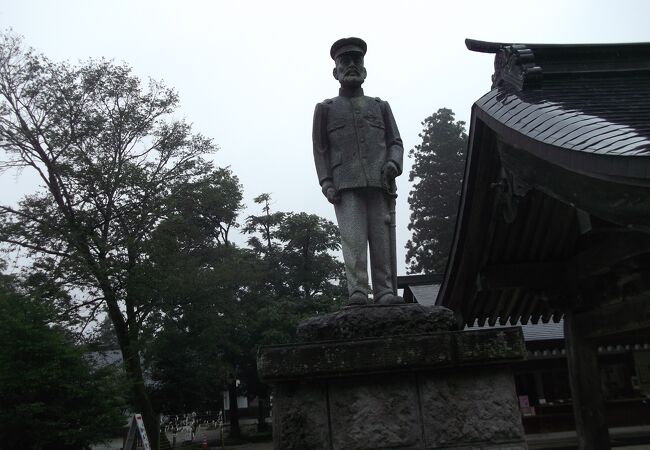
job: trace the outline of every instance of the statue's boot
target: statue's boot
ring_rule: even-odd
[[[349,298],[345,305],[346,307],[353,306],[359,306],[366,305],[368,301],[367,299],[367,295],[360,292],[354,292]]]
[[[377,301],[378,304],[387,305],[394,305],[401,304],[405,303],[403,298],[399,296],[389,293],[388,293],[379,298]]]

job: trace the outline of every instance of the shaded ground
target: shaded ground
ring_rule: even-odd
[[[626,427],[610,428],[610,440],[613,450],[621,449],[628,450],[650,450],[650,426],[635,426],[633,427]],[[575,431],[535,434],[526,435],[526,439],[530,450],[546,450],[550,449],[559,450],[572,450],[577,448],[577,439]]]
[[[273,450],[273,444],[270,442],[266,443],[262,443],[248,444],[240,446],[226,446],[224,450]],[[650,444],[642,444],[640,445],[635,445],[618,447],[613,447],[614,450],[650,450]],[[212,450],[217,450],[222,449],[222,447],[211,447]],[[575,449],[575,447],[559,447],[562,449]],[[536,447],[539,448],[544,448],[548,449],[554,447]]]
[[[642,426],[640,427],[631,427],[610,429],[610,433],[612,440],[612,448],[615,450],[650,450],[650,426]],[[575,444],[576,440],[575,432],[561,432],[555,433],[528,435],[526,436],[530,450],[547,450],[551,449],[556,450],[572,450],[576,448]],[[273,445],[271,441],[237,445],[215,446],[214,441],[210,440],[210,450],[273,450]],[[120,450],[122,446],[122,438],[113,440],[109,445],[103,446],[94,446],[94,450]],[[175,448],[179,450],[200,449],[200,441],[193,444],[184,445],[177,445]]]
[[[246,444],[239,446],[226,446],[225,449],[228,450],[272,450],[273,446],[272,442],[264,442],[260,443],[256,443]],[[212,449],[220,449],[223,447],[212,447]]]

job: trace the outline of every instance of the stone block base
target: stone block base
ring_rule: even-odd
[[[274,446],[275,450],[371,450],[376,449],[515,450],[526,449],[514,383],[509,363],[522,357],[525,352],[520,328],[463,332],[456,331],[352,340],[313,342],[262,348],[258,358],[258,368],[261,378],[273,386],[273,424]]]
[[[466,372],[424,373],[381,376],[377,375],[364,378],[276,384],[274,391],[273,424],[275,449],[313,450],[428,449],[493,449],[512,450],[526,449],[511,372],[506,368],[488,368],[479,374]]]

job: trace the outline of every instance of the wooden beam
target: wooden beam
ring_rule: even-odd
[[[526,306],[521,315],[521,320],[522,324],[526,324],[530,321],[539,301],[539,295],[533,295],[531,299],[528,301]]]
[[[635,232],[613,233],[601,243],[591,246],[586,250],[576,255],[567,262],[541,262],[496,264],[484,267],[480,276],[480,290],[495,290],[509,288],[521,288],[533,290],[564,290],[569,284],[570,280],[581,279],[602,274],[614,265],[624,260],[650,252],[650,234]]]
[[[627,259],[647,253],[650,253],[650,234],[632,231],[628,232],[613,233],[599,243],[591,246],[584,251],[576,255],[566,263],[570,279],[577,278],[582,279],[601,274],[605,272],[614,265]]]
[[[587,340],[581,333],[575,322],[575,318],[572,312],[567,312],[564,317],[564,328],[567,359],[578,443],[578,450],[610,450],[609,435],[605,417],[605,410],[604,399],[601,387],[600,374],[597,358],[597,348],[595,344]]]
[[[593,229],[591,217],[589,213],[576,207],[576,216],[578,225],[579,233],[583,235],[589,232]]]
[[[504,317],[501,317],[501,324],[505,325],[508,320],[512,318],[514,319],[513,322],[517,322],[516,321],[517,316],[513,313],[518,310],[521,301],[523,301],[524,293],[521,289],[516,289],[513,293],[508,304],[505,312]]]
[[[548,262],[540,263],[523,263],[501,264],[493,265],[484,267],[481,273],[480,280],[480,290],[497,290],[509,288],[523,288],[533,290],[558,291],[565,290],[567,286],[566,269],[564,263]]]
[[[579,313],[575,313],[575,322],[581,333],[587,338],[591,339],[604,337],[629,332],[650,329],[650,291],[643,294],[627,299],[622,299],[614,303],[600,305],[593,309]]]
[[[528,302],[532,301],[533,295],[530,293],[522,290],[518,291],[523,293],[518,299],[518,301],[513,313],[510,318],[511,323],[516,323],[517,320],[520,320],[523,313],[528,304]]]

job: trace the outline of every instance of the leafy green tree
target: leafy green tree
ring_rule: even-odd
[[[159,288],[166,305],[157,319],[150,322],[156,328],[146,353],[155,385],[153,396],[164,411],[219,410],[222,405],[222,393],[230,384],[234,385],[239,362],[248,351],[243,345],[248,342],[249,325],[247,300],[240,297],[242,291],[245,287],[248,272],[246,252],[233,246],[222,246],[209,252],[202,248],[199,255],[176,254],[177,271],[168,266],[158,274],[169,273],[169,280],[160,284]]]
[[[347,289],[345,282],[343,265],[333,254],[340,249],[340,239],[337,227],[331,222],[312,214],[276,212],[271,210],[272,200],[270,194],[261,194],[254,201],[262,206],[262,214],[249,216],[243,231],[252,235],[248,242],[252,251],[258,258],[254,277],[250,279],[250,283],[242,302],[245,307],[248,332],[240,336],[248,340],[240,346],[248,351],[239,358],[237,377],[242,380],[246,392],[257,397],[262,405],[268,404],[269,396],[268,387],[258,380],[256,366],[256,353],[260,345],[278,344],[294,341],[297,323],[303,318],[338,309]],[[260,416],[259,424],[260,430],[265,426]]]
[[[412,233],[412,237],[406,244],[407,253],[406,257],[409,273],[440,273],[444,272],[453,238],[464,171],[467,138],[464,121],[455,121],[454,113],[450,109],[442,108],[422,122],[424,129],[419,135],[423,141],[408,153],[414,160],[408,180],[414,183],[408,197],[411,213],[408,228]]]
[[[242,207],[242,187],[238,179],[229,168],[217,168],[194,181],[183,186],[181,191],[170,199],[174,212],[170,217],[182,220],[183,224],[190,233],[187,237],[193,236],[203,242],[194,242],[194,245],[202,245],[207,248],[231,245],[229,234],[232,229],[238,227],[236,220]],[[185,243],[190,243],[193,239],[187,239]]]
[[[227,389],[230,399],[231,437],[240,436],[235,398],[242,393],[268,400],[268,388],[257,379],[256,354],[260,345],[291,341],[299,318],[330,310],[341,297],[343,272],[342,264],[330,254],[340,248],[338,234],[333,224],[314,215],[276,212],[271,211],[271,196],[265,193],[255,199],[262,207],[262,214],[247,218],[245,229],[251,236],[249,248],[237,248],[218,231],[226,228],[214,224],[233,223],[240,208],[241,188],[228,171],[208,185],[190,183],[182,196],[178,196],[174,212],[158,224],[149,242],[148,259],[140,285],[151,292],[145,295],[157,298],[157,309],[151,313],[145,327],[148,340],[146,359],[155,382],[153,399],[166,412],[213,409],[221,408],[221,392]],[[243,381],[237,388],[236,380]]]
[[[153,447],[158,448],[155,414],[144,386],[140,357],[142,326],[157,307],[157,299],[147,295],[151,291],[142,288],[143,272],[149,261],[148,244],[157,225],[178,210],[173,199],[191,184],[210,177],[215,169],[201,157],[216,150],[210,139],[193,133],[189,124],[171,118],[178,105],[178,94],[153,79],[144,87],[128,66],[103,60],[86,62],[78,66],[54,62],[31,50],[25,50],[20,39],[10,33],[2,33],[0,39],[0,168],[30,170],[41,178],[40,190],[24,198],[17,206],[0,206],[0,242],[25,249],[42,273],[49,274],[63,291],[74,292],[70,300],[93,311],[106,313],[111,320],[123,357],[135,410],[141,412]],[[224,239],[231,223],[226,220],[220,232]]]
[[[301,319],[339,309],[347,290],[343,266],[332,254],[340,249],[340,239],[337,227],[332,222],[312,214],[302,213],[274,213],[280,218],[270,240],[275,251],[272,267],[264,260],[260,261],[261,266],[269,268],[274,279],[273,289],[259,290],[251,303],[255,310],[251,312],[249,353],[247,358],[243,358],[238,375],[243,381],[246,392],[259,398],[260,416],[258,422],[258,431],[265,430],[264,416],[265,408],[269,403],[269,391],[267,386],[258,380],[255,362],[257,349],[262,345],[286,343],[294,341],[297,324]]]
[[[285,213],[281,212],[271,212],[271,194],[264,193],[254,198],[254,202],[263,205],[263,214],[248,216],[243,232],[252,235],[248,241],[248,245],[259,255],[267,257],[272,255],[275,247],[274,240],[275,232],[284,219]],[[255,236],[256,233],[260,233],[261,237]]]
[[[157,289],[164,304],[149,322],[147,328],[151,330],[151,338],[147,346],[146,357],[155,383],[154,398],[163,410],[180,412],[195,410],[220,409],[223,389],[233,378],[237,362],[245,351],[240,345],[247,331],[246,305],[239,297],[239,291],[244,288],[248,271],[245,252],[233,246],[224,247],[207,250],[203,248],[197,249],[198,254],[191,255],[173,252],[168,255],[175,260],[173,265],[167,265],[156,274],[160,282]]]
[[[268,281],[261,287],[267,299],[288,299],[300,307],[301,315],[317,314],[328,311],[338,306],[345,291],[345,279],[343,265],[332,253],[340,250],[340,238],[337,227],[332,222],[312,214],[287,212],[271,212],[271,194],[263,194],[255,198],[255,202],[263,205],[263,214],[258,216],[252,215],[248,217],[243,232],[252,235],[248,242],[251,249],[261,260],[263,276],[257,280]]]
[[[301,213],[286,213],[277,231],[276,236],[281,246],[280,260],[286,272],[285,277],[289,296],[307,302],[313,301],[338,302],[344,294],[343,285],[344,276],[342,263],[332,256],[332,252],[340,250],[340,238],[337,227],[332,222],[313,214]],[[322,307],[317,307],[314,313],[323,312]],[[325,309],[331,310],[332,306]]]
[[[91,349],[100,351],[113,350],[119,349],[119,345],[116,338],[113,326],[108,316],[105,316],[87,339],[87,344]]]
[[[228,231],[237,225],[235,221],[241,206],[241,185],[229,169],[219,169],[208,176],[188,184],[174,200],[173,212],[156,227],[148,244],[149,259],[144,269],[140,287],[148,290],[147,295],[157,299],[157,308],[150,316],[146,324],[148,341],[146,357],[155,385],[153,399],[165,411],[178,412],[221,408],[223,388],[233,383],[236,364],[244,350],[239,346],[246,329],[245,303],[241,300],[249,279],[254,273],[255,256],[250,252],[238,248],[229,241]]]
[[[110,368],[94,370],[84,358],[81,349],[69,343],[65,332],[59,328],[50,326],[51,317],[55,314],[50,304],[43,304],[39,299],[21,295],[8,277],[1,277],[0,282],[0,406],[0,447],[8,449],[70,450],[85,449],[94,443],[110,438],[125,425],[124,409],[126,400],[120,396],[120,375]]]

